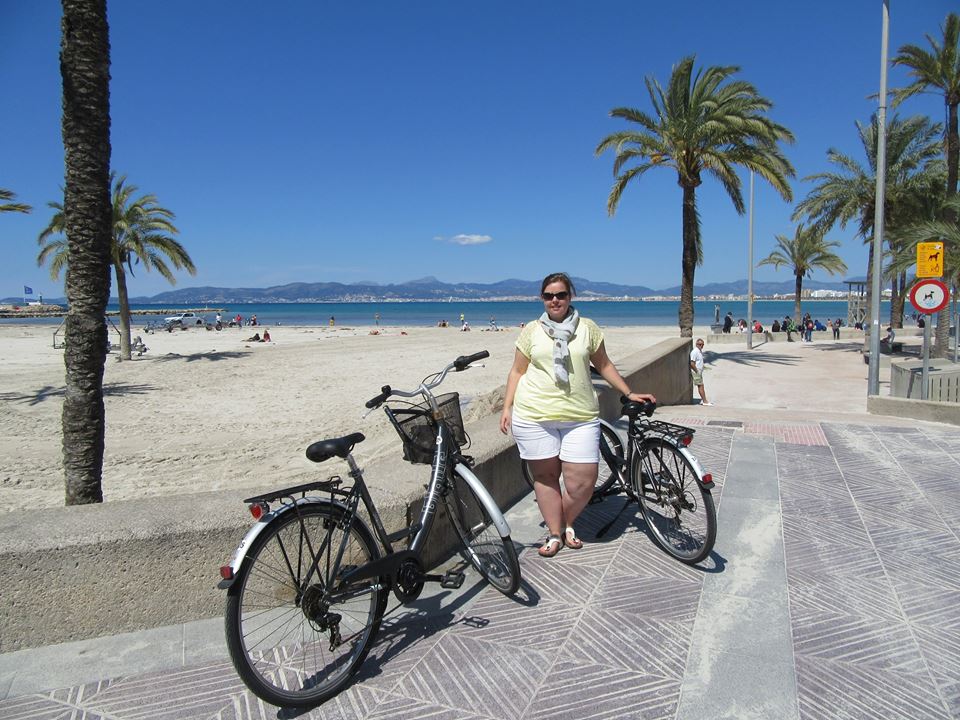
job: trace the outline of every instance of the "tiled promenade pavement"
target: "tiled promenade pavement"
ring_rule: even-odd
[[[299,718],[537,719],[558,718],[960,718],[960,468],[960,431],[927,424],[916,430],[837,423],[760,424],[699,421],[693,450],[718,483],[719,535],[714,555],[701,570],[676,563],[653,546],[635,510],[614,497],[588,508],[578,527],[586,548],[543,561],[530,546],[521,555],[524,584],[516,600],[485,587],[442,602],[426,595],[414,613],[390,616],[356,683],[335,699]],[[262,704],[245,690],[226,660],[144,674],[132,668],[127,676],[16,697],[17,678],[0,682],[0,717],[93,719],[174,718],[287,718],[299,715]],[[543,536],[532,500],[524,499],[509,515],[516,539],[530,545]],[[607,524],[611,527],[601,539],[594,534]],[[0,663],[0,679],[10,667]]]

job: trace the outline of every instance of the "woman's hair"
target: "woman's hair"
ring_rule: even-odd
[[[576,296],[576,291],[573,282],[567,274],[562,272],[557,273],[551,273],[544,278],[541,285],[541,294],[544,292],[546,287],[551,284],[557,282],[563,282],[571,296]]]

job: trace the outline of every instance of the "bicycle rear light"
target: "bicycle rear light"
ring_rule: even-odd
[[[224,565],[219,568],[220,576],[221,574],[222,579],[228,580],[233,579],[234,574],[233,569],[230,565]]]
[[[680,440],[683,446],[686,447],[690,445],[692,441],[692,435],[687,434],[682,436]]]
[[[250,512],[254,519],[259,521],[261,517],[269,513],[269,506],[266,502],[260,501],[261,502],[251,503],[248,507]]]

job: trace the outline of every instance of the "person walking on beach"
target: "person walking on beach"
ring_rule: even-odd
[[[701,406],[711,406],[712,404],[707,400],[703,378],[704,360],[702,351],[704,346],[704,340],[701,338],[697,338],[695,345],[690,355],[690,367],[693,383],[697,388],[701,401]]]
[[[656,401],[653,395],[633,392],[607,356],[602,332],[594,322],[581,316],[570,303],[576,289],[566,273],[552,273],[542,280],[541,289],[544,311],[537,321],[526,324],[517,341],[514,362],[508,374],[500,430],[505,434],[512,431],[522,458],[528,461],[532,471],[537,502],[548,529],[548,537],[538,551],[542,557],[553,557],[565,543],[569,549],[579,549],[583,546],[572,525],[590,499],[597,478],[599,457],[599,407],[590,372],[590,363],[613,388],[634,401]],[[564,490],[560,485],[561,473],[564,480]]]

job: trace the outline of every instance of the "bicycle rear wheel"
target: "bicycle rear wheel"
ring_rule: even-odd
[[[623,474],[624,449],[623,444],[618,434],[610,427],[601,423],[600,428],[600,460],[598,468],[598,475],[594,489],[594,494],[602,493],[611,487]],[[522,474],[529,487],[533,488],[534,484],[533,474],[526,460],[522,460]]]
[[[255,540],[228,595],[225,620],[227,644],[235,669],[251,691],[265,701],[281,707],[313,707],[341,691],[366,656],[379,627],[388,595],[384,579],[363,579],[346,587],[338,587],[339,578],[350,570],[381,556],[367,526],[358,518],[347,519],[345,512],[331,505],[303,505],[299,507],[301,524],[295,511],[289,511],[272,522]],[[312,562],[310,547],[321,558],[316,572],[306,578]],[[347,543],[339,567],[333,567],[344,535]]]
[[[520,581],[520,570],[515,546],[510,538],[502,538],[483,504],[471,486],[457,472],[452,472],[449,487],[444,497],[446,507],[453,526],[461,542],[461,554],[491,585],[504,594],[512,594],[518,589]]]
[[[712,550],[716,537],[716,512],[711,493],[700,486],[696,470],[685,455],[672,443],[661,438],[647,438],[634,456],[631,471],[631,476],[643,515],[654,541],[668,553],[684,563],[695,564],[707,557]]]

